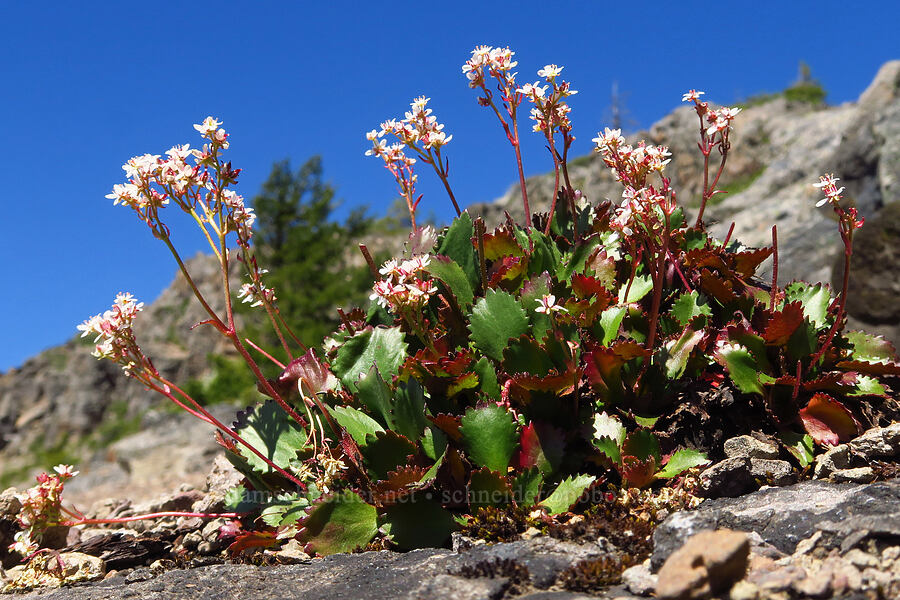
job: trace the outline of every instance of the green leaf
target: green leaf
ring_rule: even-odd
[[[655,435],[649,429],[637,429],[629,434],[626,438],[621,447],[621,452],[623,456],[632,456],[642,461],[652,457],[657,465],[660,464],[660,451],[658,441]]]
[[[278,527],[292,524],[307,516],[310,503],[307,498],[296,498],[295,494],[293,499],[288,498],[276,500],[276,502],[269,505],[263,510],[260,516],[261,520],[271,527]]]
[[[690,329],[686,329],[678,339],[666,343],[664,355],[666,356],[665,365],[667,378],[674,380],[680,378],[684,372],[691,353],[696,346],[702,339],[704,334],[702,330],[698,331],[694,331]]]
[[[622,321],[627,311],[627,307],[610,307],[603,311],[600,316],[600,325],[603,331],[603,337],[601,343],[604,346],[608,346],[618,335]]]
[[[534,505],[540,493],[541,486],[543,482],[543,475],[537,467],[533,467],[519,473],[514,480],[512,486],[513,497],[515,501],[519,506],[528,507]]]
[[[854,391],[847,394],[849,396],[862,396],[866,395],[885,396],[886,392],[885,388],[876,378],[865,375],[857,375],[857,379]]]
[[[491,470],[505,473],[511,458],[517,446],[518,439],[515,422],[512,415],[505,409],[495,404],[491,404],[480,408],[468,410],[461,420],[460,432],[471,460],[479,466],[486,467]]]
[[[433,256],[428,266],[425,270],[433,276],[444,283],[456,299],[458,304],[462,310],[467,310],[474,300],[474,293],[468,278],[463,270],[458,264],[447,257],[439,256]]]
[[[593,484],[596,479],[594,476],[584,475],[576,475],[563,480],[550,496],[549,496],[539,504],[547,507],[548,511],[552,515],[558,514],[567,511],[576,503],[577,503],[586,490]]]
[[[561,257],[560,253],[555,243],[535,228],[530,229],[530,236],[532,244],[532,251],[528,263],[528,270],[530,275],[537,275],[545,272],[552,273],[556,273]]]
[[[540,345],[536,340],[525,335],[520,338],[512,340],[508,348],[504,350],[502,367],[509,373],[525,373],[539,377],[544,377],[555,367],[546,347]]]
[[[628,282],[623,283],[618,293],[619,304],[627,304],[639,301],[648,293],[653,289],[653,284],[651,278],[646,275],[635,276],[629,289]],[[627,298],[625,297],[626,289],[629,292]]]
[[[338,406],[329,408],[330,413],[336,422],[345,429],[358,445],[363,446],[366,444],[366,436],[370,435],[374,436],[378,431],[384,431],[383,427],[376,421],[366,414],[359,410],[348,406]]]
[[[263,503],[256,498],[256,494],[249,493],[244,485],[238,485],[227,490],[224,497],[224,507],[231,512],[248,513],[258,508]]]
[[[708,237],[706,233],[698,229],[690,229],[684,232],[684,248],[686,251],[703,248],[705,248]]]
[[[402,332],[399,327],[385,328],[380,327],[361,331],[349,339],[338,349],[336,358],[332,364],[332,370],[350,392],[356,392],[359,377],[369,372],[374,364],[385,380],[391,380],[399,371],[400,366],[406,358],[407,346]]]
[[[301,541],[308,543],[313,552],[324,555],[348,552],[366,545],[374,538],[378,529],[376,508],[366,502],[356,493],[344,491],[325,498],[313,506],[307,518],[303,520],[300,536]]]
[[[636,415],[631,415],[635,421],[639,426],[649,428],[653,428],[660,417],[643,417]]]
[[[500,400],[501,396],[501,391],[498,381],[496,371],[491,361],[487,357],[483,357],[472,366],[473,372],[477,374],[481,387],[482,392],[493,399]]]
[[[497,506],[506,506],[512,498],[512,492],[506,478],[499,473],[486,468],[482,468],[471,473],[468,489],[468,501],[473,514],[476,509]]]
[[[381,376],[376,367],[373,364],[363,378],[356,380],[357,396],[362,403],[374,417],[379,420],[381,425],[388,429],[394,429],[395,425],[391,409],[392,404],[391,389]]]
[[[686,327],[695,317],[702,315],[711,316],[712,312],[708,304],[704,303],[699,303],[699,293],[695,290],[688,294],[681,294],[673,304],[671,311],[672,316],[680,323],[682,327]]]
[[[438,461],[445,451],[447,446],[447,437],[441,430],[434,426],[429,426],[425,431],[421,441],[421,445],[426,456],[432,460]]]
[[[594,439],[598,440],[602,438],[606,438],[612,440],[615,444],[617,449],[621,446],[624,441],[626,436],[626,432],[625,428],[617,418],[604,412],[595,415],[593,426],[594,432]]]
[[[822,284],[811,285],[804,282],[794,282],[785,287],[786,302],[801,301],[803,308],[804,314],[818,329],[826,325],[828,307],[831,302],[831,295],[828,287]]]
[[[783,431],[779,437],[784,443],[787,449],[799,462],[801,468],[805,468],[814,461],[814,443],[812,437],[808,434],[802,434],[791,431]]]
[[[592,251],[599,241],[599,239],[595,237],[587,241],[576,246],[573,251],[565,254],[557,272],[557,278],[561,281],[570,281],[573,273],[583,273],[586,261]]]
[[[609,437],[602,436],[600,437],[596,437],[593,441],[594,446],[611,461],[615,465],[621,464],[621,456],[620,445],[614,440]]]
[[[423,389],[415,379],[410,378],[395,390],[393,400],[393,417],[394,427],[399,433],[412,440],[418,440],[424,432],[428,422],[425,415],[425,402]]]
[[[456,527],[452,514],[446,510],[437,502],[421,498],[417,495],[412,501],[392,505],[386,508],[382,520],[393,542],[403,550],[410,550],[418,548],[430,548],[441,547],[445,544]]]
[[[416,454],[416,447],[410,440],[392,431],[378,432],[374,438],[369,438],[367,444],[360,448],[365,460],[366,466],[373,476],[379,479],[387,479],[388,473],[395,470],[399,467],[408,464],[408,456]]]
[[[539,307],[537,300],[550,293],[549,292],[549,282],[547,276],[536,276],[526,283],[521,291],[519,301],[525,310],[531,324],[530,333],[529,335],[539,342],[545,338],[552,327],[552,322],[549,316],[543,313],[536,312]]]
[[[503,351],[507,346],[511,338],[518,337],[528,331],[528,320],[524,311],[513,296],[504,291],[491,290],[475,304],[471,315],[469,327],[473,343],[488,356],[496,360],[501,360]]]
[[[251,409],[238,413],[235,430],[242,438],[277,466],[286,470],[297,453],[306,443],[307,435],[300,425],[286,414],[272,399]],[[265,461],[239,443],[236,447],[241,456],[253,470],[263,474],[275,471]]]
[[[752,393],[763,394],[763,389],[759,381],[758,366],[754,358],[747,349],[740,346],[731,345],[723,349],[720,353],[730,377],[739,390],[745,393]]]
[[[478,260],[472,240],[474,233],[474,228],[472,220],[468,213],[464,212],[454,220],[441,241],[436,253],[448,257],[460,266],[467,278],[471,289],[478,289],[480,282]]]
[[[846,332],[845,336],[852,347],[852,352],[851,356],[853,360],[873,363],[890,362],[894,361],[896,357],[893,345],[881,336],[873,335],[858,331]]]
[[[704,453],[690,449],[680,449],[671,456],[666,463],[663,469],[656,474],[656,478],[670,478],[675,477],[687,470],[694,467],[706,464],[710,462]]]

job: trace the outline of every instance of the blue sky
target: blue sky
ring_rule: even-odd
[[[705,90],[711,100],[727,104],[759,92],[783,90],[797,77],[798,60],[806,61],[835,104],[856,99],[884,61],[900,57],[895,28],[900,19],[897,2],[861,9],[839,2],[672,3],[673,2],[517,2],[505,10],[475,3],[296,2],[136,3],[3,2],[0,42],[3,49],[0,162],[6,290],[1,296],[0,372],[23,363],[25,359],[74,335],[77,323],[106,308],[120,289],[151,302],[173,278],[175,266],[165,249],[130,212],[103,197],[124,177],[121,164],[138,153],[160,154],[175,144],[200,142],[192,126],[210,114],[222,120],[231,137],[230,159],[243,170],[238,191],[252,198],[276,161],[289,156],[297,166],[313,154],[322,154],[326,178],[337,188],[345,209],[362,204],[380,215],[395,196],[395,184],[376,159],[365,157],[365,132],[387,118],[402,116],[412,98],[424,94],[454,140],[444,149],[451,160],[451,182],[462,205],[500,196],[516,177],[512,153],[492,115],[478,105],[459,68],[478,44],[509,46],[517,53],[519,81],[534,81],[535,71],[550,62],[565,66],[564,76],[580,93],[571,99],[576,155],[590,151],[590,139],[607,123],[611,84],[617,80],[636,128],[648,126],[678,105],[682,93],[692,87]],[[450,205],[425,171],[421,173],[422,212],[449,219]],[[522,148],[528,174],[547,171],[551,163],[536,134]],[[178,228],[175,239],[187,257],[201,248],[199,239]]]

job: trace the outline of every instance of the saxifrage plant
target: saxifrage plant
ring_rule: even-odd
[[[826,176],[818,183],[836,214],[845,250],[844,285],[835,297],[826,285],[795,282],[779,286],[776,228],[771,248],[753,249],[709,235],[702,218],[725,167],[735,109],[711,107],[693,89],[684,96],[698,113],[704,179],[698,215],[689,223],[664,172],[670,155],[666,147],[628,144],[619,131],[608,129],[596,138],[597,150],[623,189],[622,200],[591,202],[571,186],[566,158],[573,139],[567,98],[575,93],[554,64],[537,71],[545,82],[517,85],[511,50],[479,46],[462,68],[481,105],[494,111],[515,152],[525,219],[487,231],[483,222],[458,209],[443,148],[450,140],[422,96],[402,120],[390,120],[368,134],[371,155],[382,158],[406,201],[413,229],[404,255],[379,266],[360,245],[375,279],[370,310],[341,311],[342,326],[319,347],[303,346],[280,315],[274,290],[266,286],[252,246],[253,213],[231,189],[239,172],[221,158],[229,138],[212,117],[195,126],[208,141],[202,150],[174,147],[165,159],[147,154],[124,165],[130,180],[110,196],[135,211],[170,249],[210,319],[202,322],[227,337],[247,362],[267,400],[242,412],[231,427],[219,422],[188,394],[159,374],[135,342],[130,323],[140,306],[123,294],[110,311],[85,322],[80,329],[97,337],[96,356],[118,361],[127,373],[213,426],[232,463],[247,479],[227,496],[236,514],[261,517],[238,538],[234,550],[296,538],[320,555],[352,550],[380,535],[399,549],[441,544],[480,507],[534,507],[552,515],[569,510],[602,480],[638,488],[677,478],[718,448],[662,448],[655,428],[704,390],[729,389],[759,417],[744,426],[780,434],[803,465],[811,459],[812,448],[846,441],[872,420],[866,406],[889,392],[884,379],[900,372],[894,349],[880,337],[844,330],[852,240],[863,219],[842,203],[835,177]],[[173,245],[161,211],[171,203],[188,213],[201,226],[221,266],[227,313],[216,314],[197,289]],[[519,115],[528,106],[535,131],[544,134],[553,161],[556,190],[549,213],[531,215],[519,147]],[[248,279],[236,297],[266,310],[282,349],[266,351],[241,337],[233,317],[229,261],[243,262]],[[442,233],[416,226],[416,161],[432,166],[459,215]],[[281,366],[281,376],[266,380],[257,361],[264,359]],[[768,257],[775,258],[771,283],[754,276]]]

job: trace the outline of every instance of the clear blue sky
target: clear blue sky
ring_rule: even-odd
[[[779,91],[796,79],[798,60],[807,61],[835,104],[856,99],[884,61],[900,57],[896,28],[900,15],[899,3],[791,2],[692,3],[566,2],[460,3],[306,2],[125,3],[121,2],[3,2],[0,119],[5,291],[1,296],[0,372],[23,363],[26,358],[75,334],[78,322],[107,308],[118,290],[128,290],[149,303],[172,281],[175,266],[165,249],[130,212],[103,197],[123,178],[122,162],[139,153],[161,154],[174,144],[200,142],[191,125],[210,115],[220,118],[231,135],[230,159],[243,170],[238,191],[252,198],[275,161],[289,156],[297,166],[314,153],[323,155],[325,172],[347,207],[363,204],[380,214],[395,196],[393,181],[376,160],[365,156],[365,132],[389,117],[400,117],[412,99],[423,93],[453,140],[445,149],[451,161],[451,180],[461,204],[494,199],[517,177],[511,152],[489,111],[479,107],[459,68],[477,44],[510,46],[517,54],[521,82],[536,80],[535,71],[548,62],[566,66],[563,75],[580,93],[571,100],[577,155],[589,152],[591,138],[604,126],[612,81],[617,80],[636,128],[648,126],[678,105],[682,93],[692,86],[706,91],[710,99],[727,104],[761,91]],[[422,172],[423,212],[449,218],[449,202]],[[535,133],[523,151],[527,173],[546,172],[550,160]],[[180,237],[186,257],[202,247],[194,236]]]

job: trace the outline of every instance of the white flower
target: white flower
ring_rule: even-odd
[[[540,305],[535,310],[540,313],[548,314],[548,315],[554,312],[568,312],[565,308],[556,304],[556,297],[552,294],[548,294],[534,300]]]
[[[69,478],[77,476],[79,473],[79,471],[74,471],[72,465],[60,464],[53,467],[54,471],[64,478]]]
[[[564,68],[553,64],[549,64],[551,65],[547,65],[542,69],[537,71],[537,75],[546,79],[551,80],[558,76]]]
[[[206,137],[208,137],[216,133],[218,127],[223,123],[208,115],[201,124],[194,124],[195,129]]]
[[[699,100],[699,96],[704,94],[705,92],[692,89],[683,95],[682,100],[683,102],[688,101],[693,101],[695,102]]]

